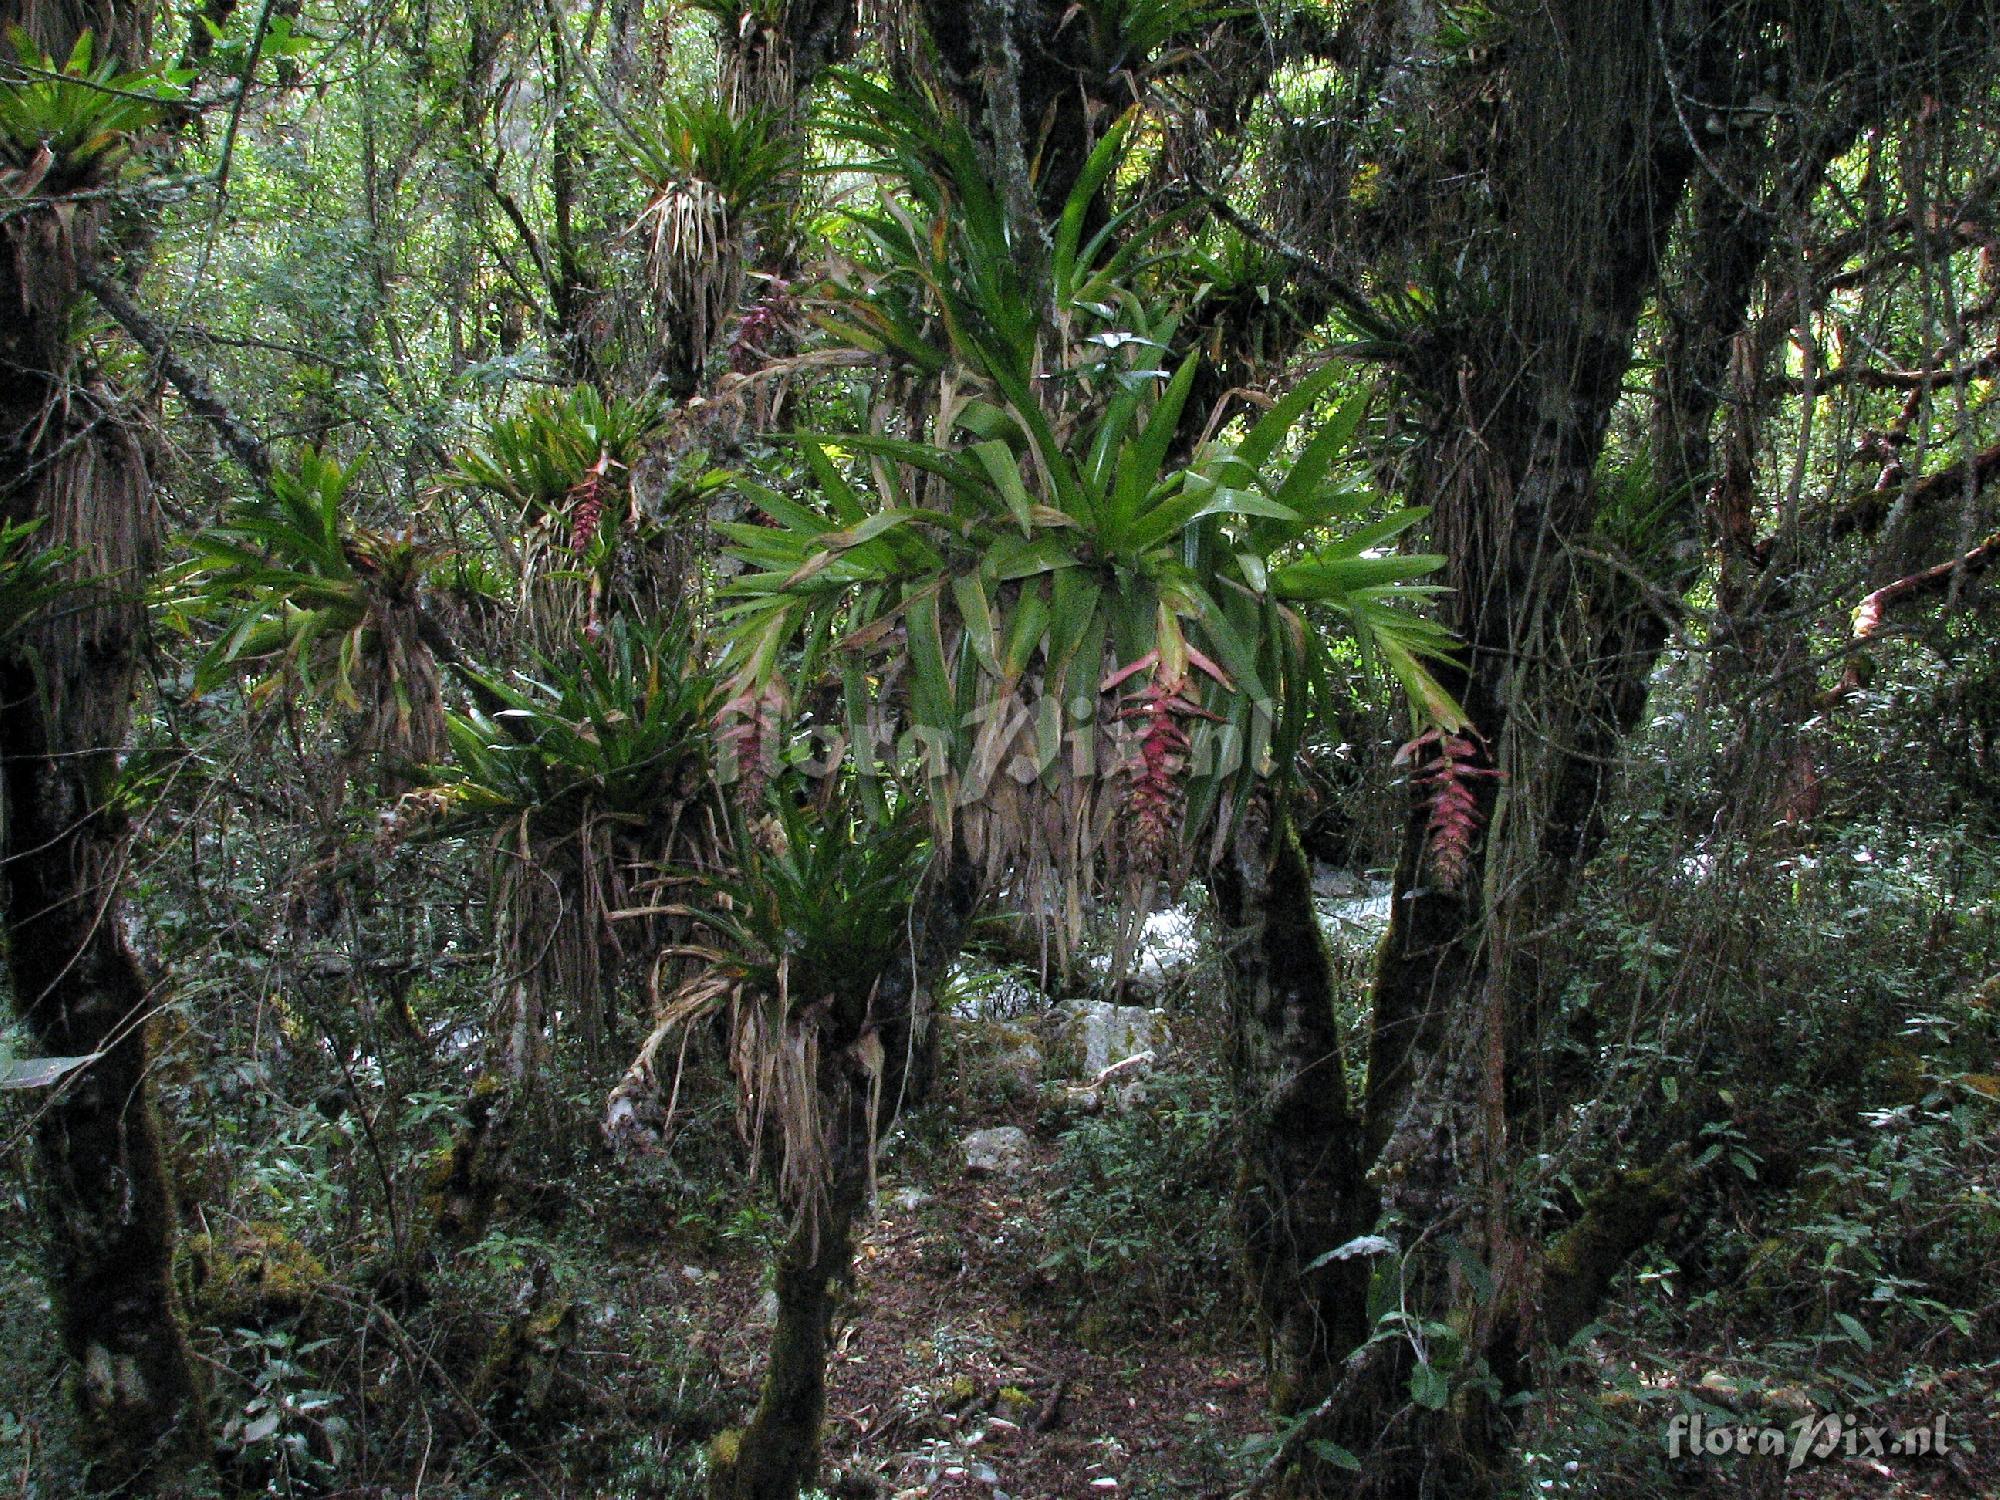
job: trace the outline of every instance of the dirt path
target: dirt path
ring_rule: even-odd
[[[1144,1336],[1085,1347],[1070,1320],[1076,1311],[1032,1262],[1033,1226],[1049,1208],[1043,1193],[1054,1151],[1037,1140],[1025,1168],[1004,1176],[958,1178],[933,1197],[885,1184],[881,1212],[859,1253],[855,1305],[837,1334],[830,1372],[827,1460],[843,1477],[846,1493],[863,1493],[869,1479],[887,1496],[1032,1500],[1111,1495],[1224,1496],[1241,1467],[1232,1455],[1265,1426],[1260,1365],[1246,1325],[1232,1337],[1190,1340],[1185,1330],[1156,1329]]]

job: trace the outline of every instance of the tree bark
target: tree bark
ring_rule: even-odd
[[[1228,927],[1234,1077],[1242,1158],[1237,1185],[1236,1218],[1266,1349],[1273,1404],[1282,1413],[1296,1412],[1324,1391],[1345,1354],[1366,1335],[1366,1292],[1372,1263],[1365,1255],[1316,1263],[1373,1225],[1376,1201],[1362,1179],[1360,1119],[1351,1102],[1336,1015],[1331,966],[1312,903],[1310,873],[1295,834],[1282,813],[1260,799],[1249,808],[1225,861],[1211,873],[1218,909]]]
[[[800,1213],[778,1262],[776,1278],[777,1310],[761,1397],[751,1422],[733,1442],[726,1435],[713,1454],[710,1500],[794,1500],[817,1476],[825,1401],[826,1352],[839,1285],[850,1273],[855,1225],[867,1204],[876,1131],[871,1115],[883,1080],[865,1064],[860,1047],[822,1053],[819,1087],[830,1167],[827,1197],[816,1213]]]
[[[41,1054],[91,1058],[43,1100],[35,1128],[41,1207],[49,1235],[48,1281],[82,1426],[83,1451],[102,1483],[159,1487],[206,1456],[204,1396],[182,1333],[170,1276],[175,1218],[149,1088],[148,988],[124,939],[119,893],[128,842],[116,786],[142,644],[154,533],[149,475],[133,417],[115,393],[77,368],[65,329],[80,270],[95,257],[96,209],[83,204],[22,210],[0,230],[0,519],[42,521],[36,545],[65,548],[59,571],[73,586],[56,608],[0,641],[0,918],[14,1007]],[[111,20],[99,54],[129,60],[144,38],[114,16],[85,17],[64,9],[69,26]],[[39,23],[38,41],[65,56],[75,34],[49,36],[51,9],[9,7],[0,21]]]
[[[1692,573],[1672,547],[1689,539],[1728,350],[1778,219],[1808,199],[1825,167],[1890,100],[1851,12],[1800,12],[1783,40],[1746,32],[1729,8],[1665,0],[1639,19],[1571,0],[1512,17],[1482,68],[1411,73],[1433,117],[1454,100],[1479,121],[1430,158],[1420,137],[1384,175],[1429,195],[1392,205],[1374,250],[1377,276],[1424,286],[1387,348],[1422,423],[1399,477],[1411,502],[1432,507],[1434,547],[1448,557],[1450,623],[1465,644],[1463,664],[1442,674],[1485,739],[1482,760],[1503,774],[1474,784],[1485,829],[1469,880],[1453,890],[1431,865],[1424,808],[1411,812],[1376,979],[1360,1160],[1380,1199],[1382,1233],[1398,1241],[1402,1324],[1350,1352],[1265,1486],[1299,1494],[1487,1494],[1503,1486],[1515,1414],[1460,1380],[1482,1366],[1505,1397],[1529,1388],[1528,1356],[1556,1322],[1579,1325],[1650,1216],[1588,1209],[1552,1251],[1514,1199],[1514,1167],[1565,1101],[1537,1050],[1562,958],[1553,945],[1580,872],[1603,840],[1602,803],[1619,746],[1644,712],[1646,676],[1667,638],[1655,605]],[[1672,498],[1652,589],[1582,574],[1614,513],[1598,469],[1647,298],[1660,283],[1675,222],[1688,225],[1689,296],[1668,308],[1671,369],[1655,415],[1655,498],[1666,485]],[[1785,62],[1801,98],[1847,90],[1841,110],[1800,115],[1795,135],[1704,147],[1686,101],[1735,99]],[[1313,1468],[1312,1437],[1353,1450],[1359,1473]],[[1464,242],[1449,272],[1424,255],[1444,229]],[[1543,1288],[1568,1257],[1590,1269],[1562,1291]],[[1465,200],[1441,190],[1446,168],[1479,187]],[[1560,158],[1544,149],[1554,139],[1578,145]]]
[[[35,1129],[41,1209],[49,1232],[49,1284],[83,1429],[84,1448],[102,1481],[115,1485],[171,1473],[202,1461],[207,1447],[202,1391],[182,1333],[171,1277],[174,1214],[148,1082],[148,990],[124,941],[117,889],[126,856],[123,819],[110,809],[116,742],[80,743],[54,718],[22,652],[0,657],[0,760],[5,766],[4,902],[9,976],[18,1012],[39,1053],[56,1057],[96,1056],[41,1104]],[[100,654],[95,660],[122,698],[130,676]]]
[[[1435,548],[1447,556],[1450,622],[1464,644],[1463,665],[1442,674],[1483,738],[1477,764],[1504,774],[1472,780],[1483,827],[1465,881],[1452,883],[1431,866],[1427,808],[1412,808],[1396,875],[1391,922],[1378,962],[1356,1174],[1379,1192],[1379,1227],[1394,1243],[1398,1322],[1367,1342],[1365,1325],[1331,1353],[1332,1376],[1291,1404],[1311,1411],[1310,1432],[1354,1453],[1363,1467],[1350,1474],[1302,1449],[1274,1482],[1287,1494],[1487,1494],[1501,1483],[1515,1412],[1462,1391],[1434,1404],[1422,1399],[1484,1364],[1508,1391],[1524,1385],[1527,1339],[1522,1312],[1536,1301],[1532,1246],[1512,1198],[1523,1080],[1509,1063],[1533,1028],[1520,986],[1533,967],[1553,776],[1576,702],[1565,664],[1579,598],[1570,549],[1584,538],[1597,507],[1597,460],[1690,165],[1655,61],[1652,28],[1574,0],[1519,15],[1506,32],[1504,86],[1463,104],[1481,115],[1475,178],[1486,185],[1459,228],[1470,244],[1453,272],[1420,263],[1393,274],[1432,282],[1392,354],[1421,421],[1402,479],[1411,502],[1432,508]],[[1397,167],[1413,174],[1468,166],[1454,157]],[[1416,246],[1439,227],[1428,219],[1401,226]],[[1556,158],[1544,146],[1557,139],[1580,144]]]
[[[152,487],[133,412],[76,364],[66,325],[81,275],[95,272],[99,210],[91,203],[22,209],[0,228],[6,314],[0,317],[0,519],[42,521],[36,543],[64,550],[59,572],[73,585],[54,609],[0,640],[0,920],[15,1011],[43,1056],[89,1056],[42,1104],[34,1132],[48,1242],[48,1283],[82,1426],[82,1449],[100,1483],[152,1487],[203,1459],[208,1443],[202,1386],[186,1345],[172,1284],[174,1209],[148,1084],[148,991],[126,942],[118,892],[126,860],[126,826],[115,792],[146,626],[144,596],[154,557]],[[23,25],[53,56],[66,56],[83,26],[95,26],[99,57],[131,67],[147,45],[143,7],[7,6],[0,22]]]
[[[1032,204],[1010,203],[1010,208],[1027,210],[1031,224],[1056,222],[1100,134],[1099,120],[1108,124],[1121,87],[1130,87],[1118,74],[1127,61],[1110,62],[1096,54],[1085,13],[1052,0],[974,0],[969,4],[921,0],[917,8],[933,46],[936,67],[982,144],[993,153],[995,177],[1017,198],[1033,162]]]
[[[812,1024],[820,1026],[817,1105],[826,1154],[826,1189],[822,1203],[793,1205],[794,1227],[776,1267],[777,1312],[759,1406],[742,1433],[725,1433],[711,1449],[710,1500],[793,1500],[813,1482],[819,1463],[828,1335],[840,1285],[850,1274],[855,1227],[869,1203],[876,1146],[904,1109],[923,1103],[935,1078],[939,1033],[938,985],[963,948],[982,896],[976,868],[959,846],[939,858],[911,906],[908,943],[896,964],[879,976],[866,1006],[848,1015],[836,1004]]]

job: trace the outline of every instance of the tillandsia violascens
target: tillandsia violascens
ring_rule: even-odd
[[[1452,729],[1429,728],[1400,747],[1392,760],[1394,765],[1411,765],[1410,784],[1418,789],[1428,807],[1426,858],[1441,890],[1455,891],[1462,885],[1470,867],[1473,841],[1483,820],[1474,783],[1480,779],[1501,779],[1502,773],[1495,765],[1478,763],[1486,751],[1485,739],[1469,724]]]

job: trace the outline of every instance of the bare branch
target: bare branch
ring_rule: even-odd
[[[132,302],[118,282],[98,268],[87,264],[79,269],[79,279],[118,324],[152,357],[195,414],[211,425],[225,446],[260,484],[269,485],[272,466],[268,448],[216,395],[204,376],[175,353],[164,330]]]
[[[1969,479],[1965,463],[1954,464],[1930,474],[1915,483],[1908,492],[1907,506],[1914,511],[1966,493],[1969,484],[1975,494],[2000,478],[2000,443],[1973,454]],[[1831,517],[1831,532],[1836,536],[1857,533],[1872,536],[1888,517],[1897,500],[1893,490],[1874,489]]]
[[[1995,532],[1968,552],[1899,579],[1866,595],[1854,611],[1851,642],[1864,643],[1880,632],[1890,609],[1949,589],[1955,579],[1981,574],[2000,559],[2000,532]]]

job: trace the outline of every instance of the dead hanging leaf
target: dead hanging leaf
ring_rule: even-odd
[[[101,1051],[77,1056],[54,1056],[0,1061],[0,1089],[24,1089],[50,1086],[102,1056]]]
[[[0,192],[16,198],[24,198],[33,194],[41,184],[54,162],[54,156],[48,145],[44,142],[25,166],[0,173]]]
[[[740,297],[744,272],[734,238],[728,201],[715,186],[697,177],[687,177],[664,186],[642,209],[633,227],[645,244],[649,278],[663,307],[686,321],[689,349],[705,353],[724,325]]]
[[[872,1078],[880,1078],[885,1058],[884,1049],[878,1032],[871,1030],[864,1034],[853,1046],[854,1055],[866,1073]]]

